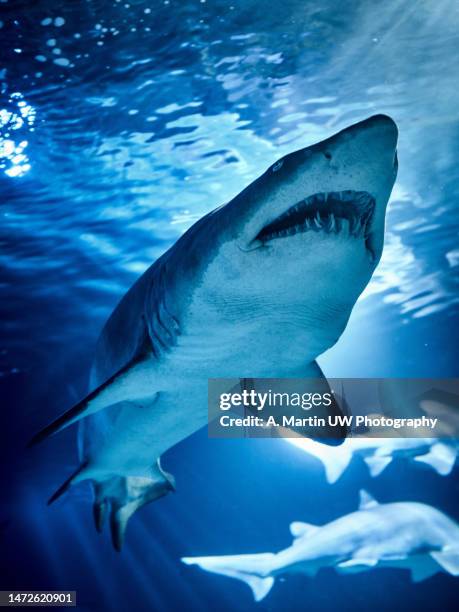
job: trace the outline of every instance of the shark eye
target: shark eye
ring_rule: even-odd
[[[275,172],[277,172],[283,165],[284,161],[282,159],[278,161],[272,166],[272,171]]]
[[[332,157],[331,153],[327,152],[325,152],[324,155],[326,158],[326,159],[331,160],[332,158]]]

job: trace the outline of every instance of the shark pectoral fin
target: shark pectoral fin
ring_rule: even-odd
[[[372,495],[362,488],[359,493],[359,510],[366,510],[375,507],[379,505]]]
[[[328,382],[318,364],[314,361],[306,366],[302,376],[306,381],[305,392],[321,394],[330,401],[314,408],[314,416],[321,420],[321,426],[314,426],[304,421],[307,414],[304,406],[291,404],[288,408],[288,412],[284,412],[283,416],[288,418],[290,422],[286,423],[281,427],[275,428],[272,434],[280,437],[312,439],[324,445],[335,447],[342,445],[346,438],[348,426],[338,401],[331,389]],[[266,420],[272,416],[276,421],[279,417],[279,406],[271,406],[265,405],[262,416]],[[268,379],[256,379],[255,387],[258,392],[267,392],[269,387]],[[283,392],[282,381],[278,379],[276,386],[276,391]],[[248,408],[249,412],[261,416],[255,409]],[[288,381],[284,391],[291,391]]]
[[[344,416],[342,408],[338,402],[336,396],[332,391],[326,378],[317,362],[315,361],[309,365],[306,376],[316,378],[316,383],[321,394],[328,393],[331,399],[330,405],[323,409],[323,414],[317,416],[323,417],[328,425],[320,428],[320,435],[314,438],[320,442],[332,446],[340,446],[346,439],[349,427],[346,421],[342,420]],[[329,425],[330,419],[334,420],[334,426]]]
[[[188,557],[182,558],[182,562],[188,565],[196,564],[206,571],[238,579],[246,583],[251,588],[255,601],[260,601],[268,594],[274,583],[274,577],[269,575],[269,569],[275,556],[273,553],[262,553],[258,554],[205,557]]]
[[[140,360],[136,358],[89,394],[82,400],[35,435],[27,445],[31,447],[70,425],[89,415],[126,400],[133,402],[155,395],[151,388],[151,381],[145,372],[148,358]]]
[[[356,573],[370,569],[374,567],[378,564],[378,560],[373,558],[355,557],[339,563],[336,567],[342,572],[351,573]]]
[[[297,521],[290,523],[290,532],[293,537],[298,538],[306,535],[310,535],[319,529],[320,527],[310,524],[302,522]]]
[[[438,442],[431,447],[430,451],[426,454],[415,457],[416,461],[429,465],[441,475],[448,475],[453,468],[456,460],[456,451],[450,446],[440,442]]]
[[[374,477],[378,476],[389,464],[392,460],[392,456],[370,456],[364,458],[364,460],[369,469],[371,476]]]
[[[454,576],[459,576],[459,548],[452,548],[450,549],[446,548],[442,550],[430,553],[431,556],[445,571]]]

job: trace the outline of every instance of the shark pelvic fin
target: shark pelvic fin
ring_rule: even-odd
[[[290,531],[291,535],[295,538],[299,538],[303,536],[310,535],[319,529],[320,527],[315,525],[303,522],[295,521],[290,524]]]
[[[415,461],[427,464],[437,471],[438,474],[446,476],[452,471],[456,460],[456,452],[452,447],[440,442],[438,442],[431,447],[430,451],[426,454],[415,457]]]
[[[32,447],[54,434],[83,418],[91,414],[127,399],[133,402],[154,395],[151,390],[151,381],[143,377],[145,358],[136,358],[116,373],[105,382],[90,393],[82,400],[43,429],[33,436],[27,446]]]
[[[454,576],[459,576],[459,548],[446,548],[441,551],[435,552],[430,553],[432,557],[445,571]]]
[[[375,507],[379,505],[372,495],[362,488],[359,493],[359,510],[366,510]]]
[[[67,479],[54,493],[48,500],[47,505],[50,505],[65,493],[69,488],[78,475],[81,475],[82,471],[87,467],[87,462],[85,462],[79,466],[76,471],[71,474]]]
[[[270,591],[274,583],[274,577],[269,574],[269,569],[272,565],[275,555],[271,553],[261,553],[257,554],[205,557],[188,557],[182,558],[182,562],[188,565],[196,564],[206,571],[238,579],[244,582],[251,588],[255,601],[261,601]]]
[[[151,477],[123,476],[115,476],[94,485],[95,500],[93,507],[93,515],[97,531],[101,532],[108,513],[110,517],[110,528],[113,546],[117,551],[121,551],[124,542],[127,525],[130,518],[136,511],[145,505],[162,497],[171,491],[175,491],[175,480],[173,476],[162,469],[158,459]]]

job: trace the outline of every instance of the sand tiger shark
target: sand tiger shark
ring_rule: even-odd
[[[120,550],[128,519],[140,507],[174,489],[174,478],[162,469],[160,458],[166,451],[207,423],[207,382],[209,378],[324,377],[315,358],[336,343],[346,325],[355,302],[369,281],[383,249],[385,210],[397,174],[397,127],[391,118],[379,114],[354,125],[321,142],[286,155],[229,202],[200,219],[140,277],[118,304],[105,326],[98,342],[90,380],[91,393],[34,437],[32,444],[80,420],[80,466],[51,497],[51,502],[71,486],[86,479],[92,482],[95,496],[94,517],[99,531],[109,514],[114,546]],[[323,432],[328,441],[341,441],[346,429]]]
[[[347,438],[339,448],[325,447],[314,440],[302,437],[289,438],[286,440],[321,461],[324,467],[327,481],[332,484],[339,479],[349,465],[354,455],[361,457],[369,469],[371,476],[375,477],[382,473],[395,458],[402,458],[431,467],[439,474],[445,476],[451,472],[455,464],[459,445],[456,439],[450,438],[396,437],[390,438],[361,437]]]
[[[413,379],[387,379],[378,382],[381,406],[377,408],[375,416],[381,416],[417,418],[427,415],[436,417],[439,422],[435,429],[435,434],[430,430],[422,427],[418,430],[402,427],[388,436],[387,430],[381,429],[379,438],[376,427],[366,434],[349,435],[339,448],[329,448],[309,438],[301,437],[289,437],[288,441],[322,462],[328,483],[335,483],[346,470],[354,456],[361,458],[367,466],[372,477],[376,477],[386,469],[394,459],[403,459],[427,466],[435,470],[439,475],[446,476],[450,474],[456,462],[459,448],[458,431],[459,397],[449,391],[431,387],[432,382]],[[420,432],[414,435],[413,431]]]
[[[361,491],[359,510],[335,520],[323,526],[318,526],[302,522],[291,522],[290,531],[294,539],[292,545],[276,554],[272,553],[205,557],[188,557],[181,560],[188,565],[195,564],[207,571],[242,580],[251,588],[256,601],[263,599],[271,590],[276,577],[291,573],[299,573],[312,577],[322,568],[331,567],[342,573],[357,573],[381,567],[408,569],[414,582],[419,582],[441,571],[459,576],[459,527],[457,523],[435,508],[421,503],[407,502],[380,504],[365,491]]]

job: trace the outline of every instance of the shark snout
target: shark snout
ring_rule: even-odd
[[[303,234],[307,237],[313,232],[323,231],[332,237],[344,229],[352,237],[363,237],[372,262],[377,263],[382,252],[385,210],[397,172],[397,157],[396,153],[398,130],[394,121],[387,115],[379,114],[368,118],[345,129],[323,141],[293,152],[274,163],[249,189],[242,208],[237,198],[233,204],[245,219],[239,248],[250,251],[273,240],[286,239]]]
[[[350,128],[348,129],[359,128],[365,130],[371,130],[375,132],[375,137],[383,141],[386,147],[395,149],[398,137],[398,129],[394,120],[387,115],[381,114],[374,115]]]
[[[368,245],[373,255],[374,263],[378,262],[381,255],[384,239],[384,228],[386,208],[398,170],[397,145],[398,137],[398,127],[392,118],[382,113],[371,117],[349,128],[351,140],[350,147],[353,157],[361,160],[362,178],[366,185],[366,189],[375,199],[375,210],[368,234]]]
[[[398,136],[398,128],[393,119],[386,115],[381,114],[372,116],[345,129],[323,143],[328,151],[330,160],[342,167],[367,168],[377,167],[386,175],[391,176],[394,168],[397,164],[397,157],[396,152]]]

